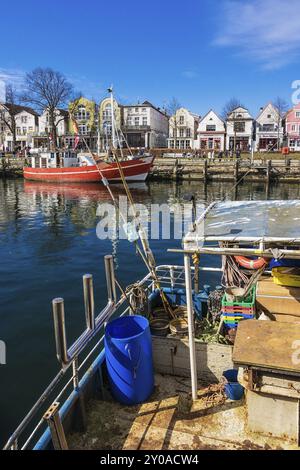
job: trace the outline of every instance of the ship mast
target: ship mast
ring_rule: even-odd
[[[112,84],[110,88],[108,88],[108,92],[110,93],[111,111],[111,119],[112,137],[112,148],[114,149],[116,148],[115,141],[115,128],[114,109],[114,104],[113,91],[113,87]]]

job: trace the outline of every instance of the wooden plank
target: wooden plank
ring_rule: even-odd
[[[154,366],[155,372],[186,377],[190,377],[190,362],[188,342],[187,339],[165,337],[157,337],[153,336],[152,339]],[[206,384],[217,383],[220,379],[224,370],[233,368],[232,355],[232,346],[217,344],[208,344],[196,342],[196,359],[198,376],[199,382]]]
[[[300,373],[300,324],[271,321],[248,320],[239,323],[233,353],[233,362],[236,364],[257,366],[258,367],[265,367],[270,369],[292,371]]]

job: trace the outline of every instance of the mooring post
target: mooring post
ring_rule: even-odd
[[[205,157],[203,164],[203,177],[205,183],[207,180],[207,160]]]
[[[266,177],[267,184],[271,183],[270,182],[271,174],[272,161],[271,160],[267,160],[267,164]]]
[[[239,162],[237,158],[234,165],[234,179],[237,181],[239,177]]]
[[[90,274],[85,274],[83,277],[83,282],[84,304],[85,310],[86,324],[88,329],[93,330],[95,327],[94,304],[93,278],[94,277]]]
[[[54,323],[56,349],[56,352],[58,361],[65,364],[68,363],[69,357],[68,359],[67,344],[65,326],[64,298],[56,298],[52,300],[52,304]]]
[[[59,413],[59,402],[54,402],[43,416],[49,427],[51,435],[53,446],[55,450],[68,450],[68,447],[63,427]]]
[[[105,264],[105,268],[107,285],[108,297],[109,301],[113,302],[117,302],[116,287],[114,270],[114,266],[113,259],[112,255],[106,255],[104,258]]]

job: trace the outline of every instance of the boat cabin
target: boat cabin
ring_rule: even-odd
[[[71,150],[66,151],[40,152],[41,153],[31,155],[28,159],[29,161],[29,165],[33,168],[64,168],[73,167],[90,166],[95,165],[91,157],[85,154],[80,154],[76,152]]]

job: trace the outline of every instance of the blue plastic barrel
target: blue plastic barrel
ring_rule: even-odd
[[[134,315],[121,317],[114,320],[107,324],[105,331],[105,348],[106,362],[111,390],[112,394],[117,401],[123,404],[132,405],[144,402],[150,396],[153,391],[154,385],[154,378],[152,352],[152,346],[150,330],[148,321],[145,317]]]

